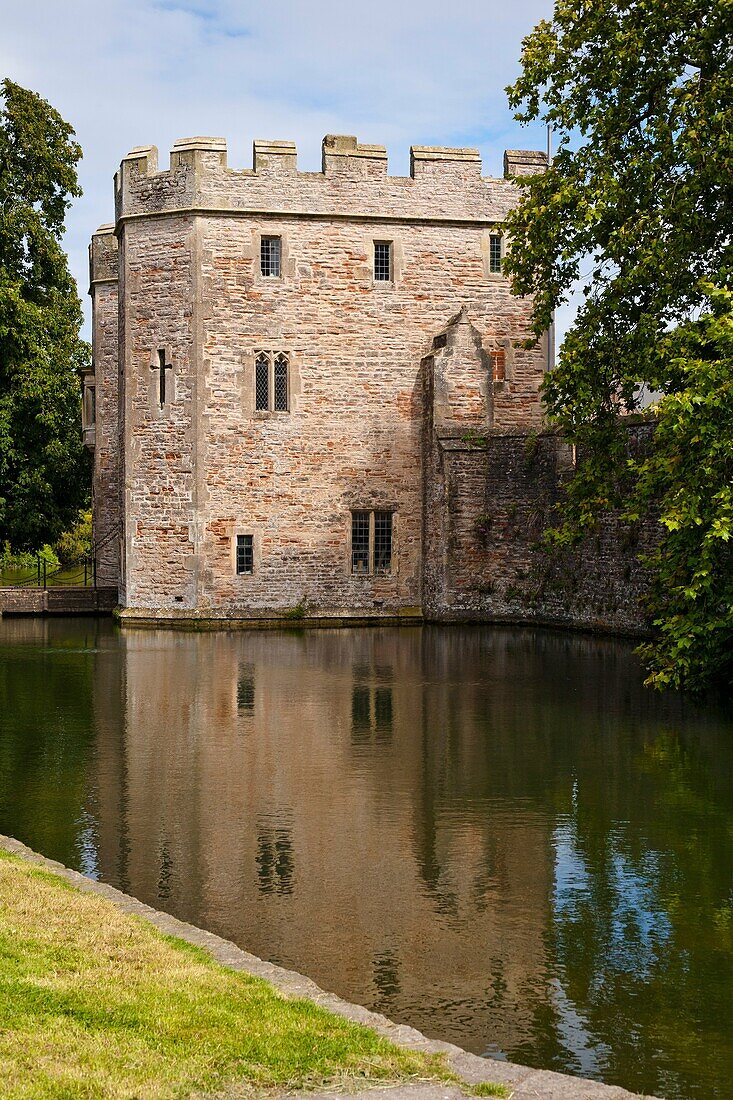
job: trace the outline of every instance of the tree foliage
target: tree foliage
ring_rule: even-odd
[[[592,525],[604,510],[620,506],[632,514],[661,500],[664,536],[656,557],[651,609],[659,634],[644,650],[653,684],[701,687],[716,678],[733,678],[733,588],[728,543],[733,527],[726,502],[733,473],[733,422],[726,393],[731,367],[729,338],[730,298],[724,292],[733,286],[733,0],[556,0],[553,21],[542,21],[523,42],[522,73],[507,93],[520,121],[542,120],[554,127],[558,151],[548,172],[525,180],[519,205],[507,221],[512,245],[506,266],[516,293],[534,295],[533,333],[539,339],[578,279],[585,283],[585,298],[562,347],[557,368],[546,379],[544,391],[549,415],[588,455],[570,488],[561,538],[574,537]],[[646,459],[628,457],[622,416],[639,407],[640,386],[666,394],[656,407],[654,446]],[[698,554],[704,555],[706,580],[698,569]]]
[[[74,139],[74,131],[44,99],[7,79],[2,82],[0,96],[0,543],[7,541],[17,550],[35,549],[53,540],[74,520],[88,490],[88,464],[80,439],[80,368],[88,362],[89,348],[79,337],[82,309],[61,243],[65,215],[72,197],[80,194],[76,170],[82,151]]]

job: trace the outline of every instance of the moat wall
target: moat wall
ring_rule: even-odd
[[[436,435],[426,459],[425,564],[423,603],[425,618],[444,621],[473,619],[546,624],[603,631],[643,634],[650,628],[642,603],[648,584],[648,574],[638,557],[652,550],[659,538],[659,526],[653,517],[632,524],[612,515],[599,522],[598,529],[571,550],[549,551],[541,546],[542,533],[558,519],[557,507],[562,498],[565,484],[575,471],[572,448],[557,434],[495,434],[474,444],[468,437]],[[629,429],[631,449],[645,445],[650,435],[649,425]]]

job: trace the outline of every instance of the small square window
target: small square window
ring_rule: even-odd
[[[489,269],[490,273],[501,273],[502,267],[502,240],[501,235],[492,233],[489,237]]]
[[[262,236],[261,241],[260,272],[263,277],[280,277],[281,273],[281,237]]]
[[[242,575],[249,575],[253,574],[253,535],[237,535],[236,542],[236,573]]]
[[[392,242],[374,241],[374,277],[375,281],[392,281],[393,275],[392,252]]]

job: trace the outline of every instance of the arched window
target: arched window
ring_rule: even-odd
[[[288,411],[288,357],[281,353],[275,357],[274,364],[274,394],[273,407],[275,411]]]
[[[269,381],[270,365],[269,356],[260,352],[255,361],[255,406],[256,410],[269,410],[269,402],[270,386]]]
[[[255,359],[255,411],[282,412],[289,412],[289,356],[285,352],[258,352]]]

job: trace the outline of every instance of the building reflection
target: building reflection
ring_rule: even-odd
[[[100,660],[94,694],[98,740],[95,802],[100,875],[143,899],[239,943],[256,954],[307,973],[322,986],[478,1052],[508,1053],[515,1059],[592,1073],[654,1091],[628,1077],[640,1039],[640,982],[658,981],[675,940],[661,900],[685,859],[682,833],[679,857],[660,859],[622,836],[654,836],[659,809],[676,773],[669,766],[668,731],[681,717],[680,702],[665,703],[634,685],[631,649],[608,643],[529,632],[418,629],[189,635],[125,630],[116,674]],[[628,973],[628,1018],[602,992],[619,983],[619,972]],[[726,896],[722,862],[709,866],[710,910]],[[669,845],[675,828],[671,814],[654,844]],[[711,779],[691,777],[680,790],[706,787],[712,805]],[[653,1037],[659,1015],[650,1001],[648,1027]],[[729,799],[733,776],[719,776]],[[613,1052],[626,1048],[624,1067]],[[720,746],[713,721],[711,745]]]
[[[516,819],[492,795],[492,751],[475,758],[472,718],[480,700],[457,683],[444,692],[443,680],[455,673],[455,654],[434,650],[428,632],[374,630],[287,635],[251,634],[172,635],[151,631],[121,633],[123,699],[119,732],[99,759],[100,873],[146,900],[234,940],[259,954],[305,971],[323,985],[364,1003],[387,1006],[395,1016],[435,1032],[434,1005],[441,1005],[440,1034],[482,1048],[485,1036],[500,1034],[505,1045],[526,1032],[548,968],[544,942],[551,891],[551,824],[542,812],[529,809]],[[98,691],[99,719],[114,694]]]
[[[0,624],[0,829],[40,850],[313,977],[323,986],[479,1052],[503,1052],[520,1061],[589,1074],[644,1092],[689,1098],[718,1097],[733,1068],[733,1040],[728,1023],[733,996],[733,744],[730,710],[645,692],[629,646],[559,634],[466,628],[201,635],[119,631],[99,620],[3,620]]]

